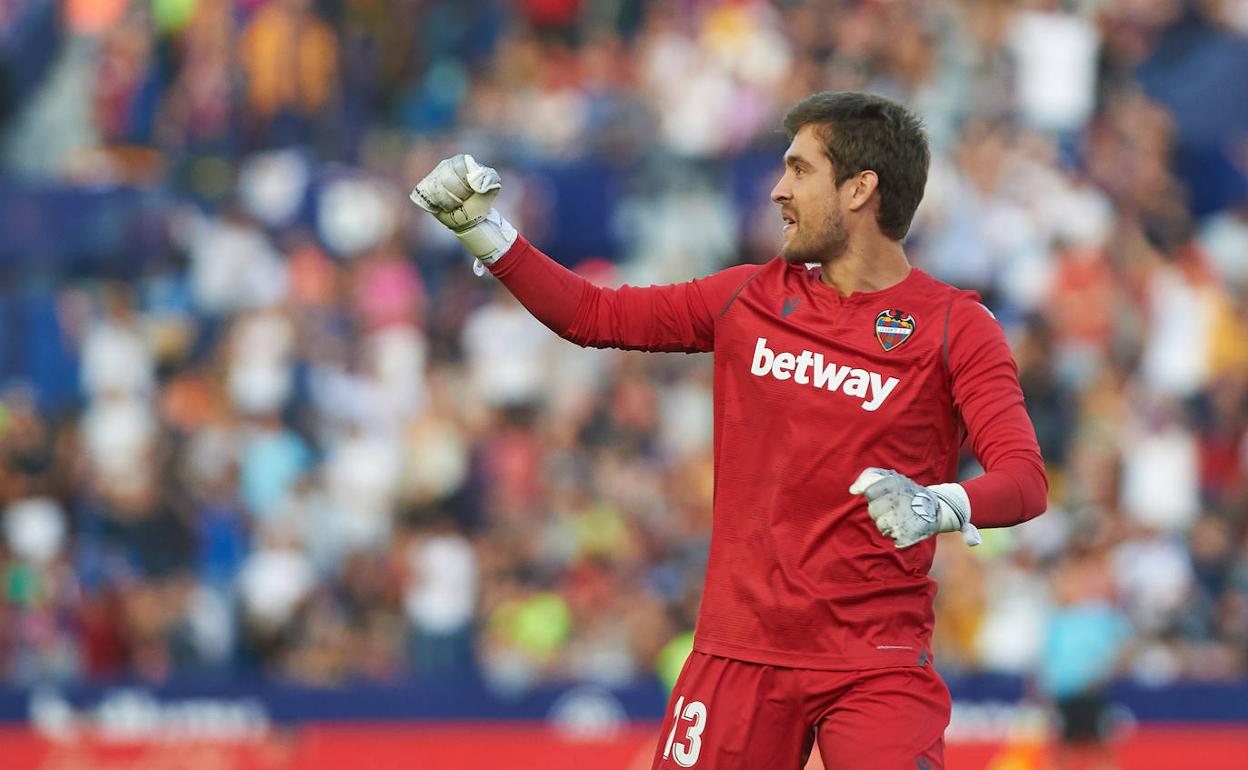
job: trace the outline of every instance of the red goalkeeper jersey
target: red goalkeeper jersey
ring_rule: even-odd
[[[1025,411],[1015,365],[1001,327],[974,294],[945,285],[916,268],[890,289],[844,295],[820,281],[818,272],[776,258],[765,264],[733,267],[705,278],[671,286],[598,288],[565,269],[522,239],[490,269],[534,315],[563,337],[583,346],[714,353],[714,511],[709,560],[694,647],[703,653],[774,665],[827,669],[853,669],[922,664],[929,660],[936,583],[928,575],[936,547],[934,537],[901,551],[875,528],[862,497],[848,494],[850,483],[868,466],[895,469],[923,485],[954,481],[959,450],[967,439],[986,474],[964,483],[977,527],[1008,526],[1043,512],[1048,485],[1034,431]]]

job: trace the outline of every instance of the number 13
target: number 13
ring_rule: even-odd
[[[674,753],[675,762],[682,767],[691,767],[697,762],[701,747],[701,735],[705,727],[707,716],[706,706],[701,701],[690,701],[686,706],[683,695],[677,701],[673,715],[673,725],[666,742],[663,756],[665,760]],[[684,739],[688,744],[675,743],[676,730],[682,717],[693,722],[686,730]]]

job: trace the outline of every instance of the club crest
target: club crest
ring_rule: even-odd
[[[895,309],[888,309],[879,313],[875,320],[875,336],[885,351],[891,351],[905,342],[912,336],[916,328],[915,318],[903,311]]]

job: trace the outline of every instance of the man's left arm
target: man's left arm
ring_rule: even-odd
[[[1026,411],[1016,365],[1001,326],[984,306],[967,298],[959,297],[951,307],[945,354],[950,377],[954,405],[967,429],[971,448],[985,471],[983,475],[960,484],[967,496],[973,523],[978,528],[1012,526],[1037,516],[1046,510],[1048,487],[1044,465],[1032,423]]]
[[[961,531],[969,546],[981,542],[976,528],[1011,526],[1039,515],[1047,507],[1047,480],[1034,429],[1026,412],[1016,366],[1001,326],[985,307],[962,294],[950,306],[943,351],[955,408],[967,430],[973,451],[986,473],[964,483],[943,483],[924,487],[892,469],[865,468],[848,490],[868,498],[868,511],[881,533],[893,539],[898,548],[907,548],[939,532]]]

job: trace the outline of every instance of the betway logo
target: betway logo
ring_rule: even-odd
[[[889,377],[886,381],[880,373],[825,362],[823,354],[803,350],[798,356],[788,352],[777,353],[769,349],[765,338],[759,338],[752,359],[751,374],[762,377],[769,375],[778,380],[792,380],[796,383],[835,392],[839,391],[845,395],[862,399],[861,408],[867,411],[877,411],[899,383],[897,378]]]

